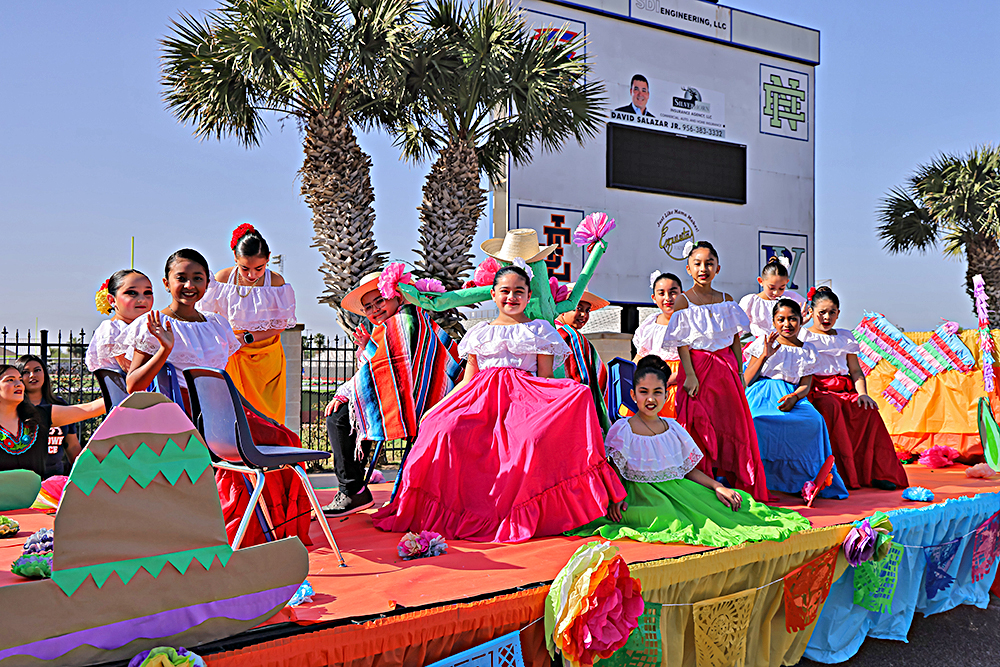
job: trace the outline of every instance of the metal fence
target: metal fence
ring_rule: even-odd
[[[11,364],[20,356],[29,354],[39,356],[48,368],[53,393],[72,404],[77,404],[90,401],[101,396],[99,385],[84,363],[87,346],[86,333],[82,328],[77,335],[71,331],[65,336],[60,329],[53,338],[48,330],[43,329],[33,334],[30,330],[23,335],[18,329],[11,334],[5,326],[0,333],[0,363]],[[98,417],[79,423],[79,438],[81,445],[85,445],[103,418]]]

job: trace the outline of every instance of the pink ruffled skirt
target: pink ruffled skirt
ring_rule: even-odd
[[[471,382],[439,403],[425,416],[403,472],[401,486],[396,499],[373,516],[376,528],[396,532],[432,530],[450,539],[515,543],[542,536],[559,535],[605,515],[609,502],[625,499],[626,491],[606,460],[602,434],[589,388],[569,379],[543,379],[513,368],[491,368],[477,373]]]

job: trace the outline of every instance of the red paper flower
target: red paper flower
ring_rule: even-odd
[[[495,274],[502,266],[499,261],[492,257],[488,257],[475,269],[473,281],[476,286],[492,286]]]
[[[231,240],[231,249],[235,250],[237,244],[242,237],[247,234],[256,231],[252,224],[247,223],[243,223],[236,228],[233,232]]]

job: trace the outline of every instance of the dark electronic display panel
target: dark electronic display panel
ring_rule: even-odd
[[[607,130],[607,187],[658,193],[741,204],[746,204],[747,172],[747,154],[745,145],[659,132],[608,123]]]

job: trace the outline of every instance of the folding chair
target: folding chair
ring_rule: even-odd
[[[191,368],[184,371],[196,427],[202,434],[213,456],[215,467],[254,476],[255,481],[253,490],[233,541],[233,548],[238,549],[263,492],[266,473],[288,467],[296,473],[303,485],[315,515],[330,545],[335,549],[342,567],[346,565],[307,475],[300,464],[329,458],[330,453],[293,447],[268,445],[254,443],[243,407],[243,399],[226,371],[206,368]]]
[[[100,387],[107,414],[115,407],[122,403],[129,395],[126,384],[126,377],[124,372],[112,369],[99,369],[93,372]]]
[[[608,364],[609,377],[608,398],[609,417],[612,423],[619,419],[633,415],[637,412],[637,406],[631,397],[635,367],[633,362],[617,357]]]

